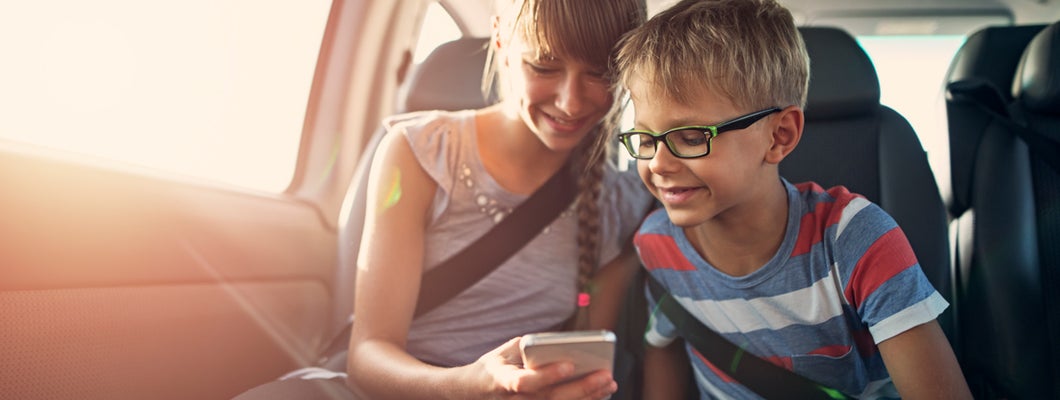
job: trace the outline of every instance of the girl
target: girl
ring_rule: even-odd
[[[612,80],[611,51],[622,35],[645,20],[646,10],[643,0],[507,0],[493,19],[487,82],[497,74],[501,103],[480,110],[416,113],[395,118],[374,160],[369,185],[369,202],[358,269],[355,308],[356,321],[351,336],[347,366],[349,384],[367,398],[606,398],[618,388],[609,371],[599,371],[577,380],[556,385],[572,372],[570,363],[556,363],[537,370],[523,369],[518,346],[521,334],[558,329],[576,311],[576,299],[592,298],[587,307],[580,307],[577,329],[613,329],[622,297],[637,266],[628,241],[651,200],[632,174],[619,174],[604,153],[617,121],[618,88]],[[551,177],[569,162],[580,189],[574,204],[495,271],[460,294],[421,316],[413,318],[423,273],[476,240]]]

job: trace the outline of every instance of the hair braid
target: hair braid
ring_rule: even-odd
[[[594,135],[593,139],[585,141],[577,153],[573,171],[578,174],[577,221],[578,221],[577,242],[579,251],[578,260],[578,307],[573,320],[572,329],[587,329],[589,320],[588,309],[588,301],[594,293],[592,277],[600,262],[601,223],[599,202],[605,163],[609,160],[607,143],[613,129],[617,126],[620,113],[614,112],[589,135]]]
[[[599,262],[599,256],[598,252],[600,237],[599,199],[601,190],[600,185],[603,173],[603,162],[599,161],[588,167],[579,181],[578,218],[578,232],[577,239],[579,247],[579,285],[584,291],[592,274]]]

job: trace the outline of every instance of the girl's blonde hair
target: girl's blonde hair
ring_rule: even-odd
[[[498,16],[499,36],[490,39],[509,43],[514,36],[526,41],[527,47],[537,52],[536,56],[541,59],[554,56],[598,67],[614,82],[616,77],[613,59],[615,46],[625,34],[645,21],[647,12],[644,0],[501,0],[498,4]],[[579,190],[577,202],[579,260],[578,288],[581,292],[591,294],[591,277],[599,263],[600,231],[598,202],[605,161],[609,159],[609,142],[618,128],[620,114],[619,105],[624,93],[616,83],[613,87],[613,104],[608,114],[571,154],[572,173],[577,174]],[[488,93],[496,79],[507,79],[500,71],[494,45],[489,47],[489,54],[483,81],[484,92]],[[588,321],[582,320],[574,325],[583,326]],[[502,90],[499,94],[503,100],[506,94]]]

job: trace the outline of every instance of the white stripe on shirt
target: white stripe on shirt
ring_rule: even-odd
[[[877,344],[896,335],[906,331],[912,328],[934,320],[947,308],[948,302],[936,291],[923,300],[893,314],[874,325],[869,328],[871,334]]]
[[[862,197],[854,197],[843,210],[840,219],[837,224],[837,229],[836,236],[837,238],[841,236],[846,227],[856,214],[866,207],[871,203],[868,200]]]
[[[832,275],[835,271],[830,271],[829,275],[817,281],[809,287],[770,297],[761,297],[752,299],[706,300],[697,301],[687,297],[674,296],[679,303],[703,321],[705,325],[720,333],[748,332],[764,329],[776,330],[792,325],[815,325],[823,323],[842,314],[842,293],[839,293]]]

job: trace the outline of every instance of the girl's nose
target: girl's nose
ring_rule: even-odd
[[[569,116],[580,116],[586,104],[585,94],[585,85],[582,79],[576,74],[567,74],[567,77],[563,80],[556,97],[556,107],[563,111]]]

